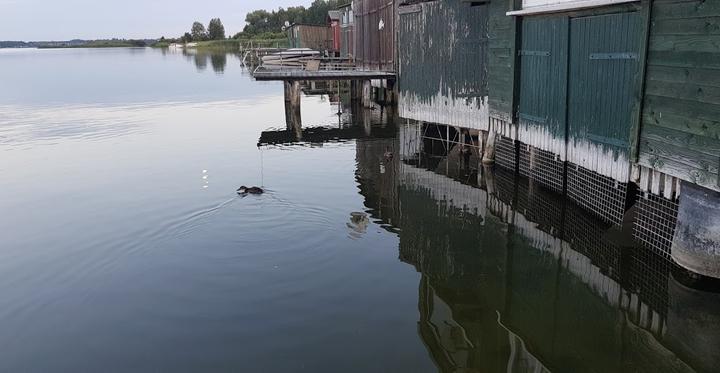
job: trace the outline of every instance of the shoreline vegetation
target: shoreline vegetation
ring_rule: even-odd
[[[184,48],[224,51],[238,51],[246,47],[286,48],[290,44],[284,29],[293,23],[317,24],[327,24],[328,10],[334,10],[350,0],[314,0],[308,8],[297,6],[268,11],[264,10],[257,10],[249,12],[246,16],[243,30],[228,38],[221,20],[217,18],[211,19],[206,27],[203,23],[195,21],[188,32],[177,38],[141,39],[117,39],[52,41],[25,42],[21,41],[0,41],[0,48],[33,48],[46,49],[69,48],[127,48],[140,47],[169,48],[173,46]]]

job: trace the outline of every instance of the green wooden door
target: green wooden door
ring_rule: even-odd
[[[565,116],[566,98],[568,17],[556,16],[554,17],[530,17],[523,20],[522,31],[522,45],[519,51],[520,57],[520,95],[518,109],[519,120],[523,126],[527,128],[527,137],[535,139],[541,134],[555,138],[565,138]]]
[[[634,115],[640,102],[640,78],[641,18],[638,12],[574,18],[570,20],[570,40],[568,102],[568,160],[579,165],[613,176],[618,176],[618,172],[611,172],[610,168],[616,167],[607,163],[627,160],[632,137],[636,130],[637,122]]]

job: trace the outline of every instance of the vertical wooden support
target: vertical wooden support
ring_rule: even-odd
[[[372,105],[372,89],[371,82],[368,80],[364,80],[362,83],[362,100],[364,107],[368,108],[373,106]]]
[[[287,129],[295,132],[296,138],[299,142],[302,136],[301,107],[301,94],[302,94],[299,81],[285,81],[284,84],[285,112]]]
[[[291,90],[291,104],[294,106],[300,107],[301,94],[302,94],[301,90],[300,83],[299,81],[292,81]]]

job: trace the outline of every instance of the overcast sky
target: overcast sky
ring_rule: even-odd
[[[297,5],[309,6],[312,0],[137,0],[0,0],[0,40],[21,40],[25,41],[44,40],[90,39],[111,38],[158,38],[162,36],[180,36],[191,27],[193,21],[198,20],[206,24],[212,17],[219,17],[223,21],[228,36],[242,30],[246,13],[256,9],[272,9]]]

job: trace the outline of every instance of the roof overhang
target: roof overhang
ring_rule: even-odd
[[[539,14],[571,11],[604,6],[612,5],[635,2],[639,2],[641,0],[576,0],[574,1],[567,1],[555,4],[538,6],[527,7],[522,9],[507,12],[506,15],[513,16],[521,16]]]

